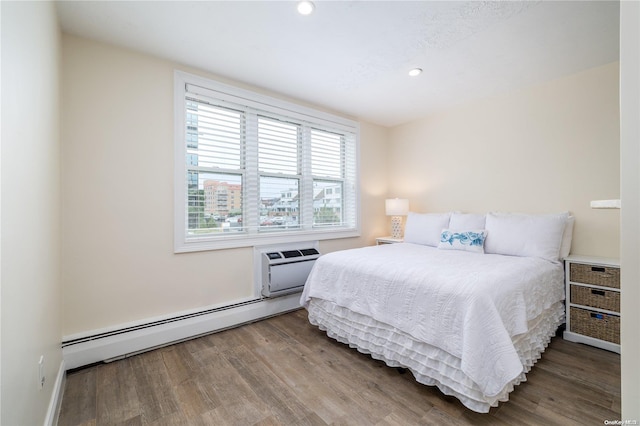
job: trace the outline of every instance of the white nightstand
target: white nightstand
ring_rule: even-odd
[[[386,236],[388,237],[380,237],[376,238],[376,245],[388,244],[401,243],[403,242],[403,238],[394,238],[390,236]]]
[[[570,256],[565,259],[566,305],[566,330],[563,337],[567,340],[587,344],[620,353],[620,301],[621,297],[620,284],[620,262],[616,259],[610,259],[579,256]]]

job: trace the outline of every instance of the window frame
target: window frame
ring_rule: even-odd
[[[174,76],[174,253],[225,249],[272,244],[283,244],[304,241],[358,237],[361,233],[360,183],[359,174],[360,165],[359,152],[360,126],[358,122],[304,106],[181,71],[175,69]],[[322,226],[292,230],[216,235],[189,238],[187,234],[188,209],[187,190],[187,166],[186,97],[188,84],[192,90],[195,86],[202,96],[208,96],[222,102],[229,102],[246,106],[304,122],[311,122],[322,130],[335,131],[340,130],[353,135],[355,139],[350,149],[356,150],[352,155],[355,163],[353,168],[354,176],[344,176],[342,191],[348,193],[344,188],[348,185],[353,196],[343,195],[344,215],[349,213],[346,209],[353,208],[351,225],[330,228]],[[251,211],[259,206],[251,207],[249,203],[258,202],[259,198],[253,201],[249,199],[249,188],[243,191],[243,209]],[[262,173],[258,169],[255,178],[259,180]],[[316,177],[309,175],[307,179],[313,181]],[[309,207],[301,207],[313,211],[313,204]]]

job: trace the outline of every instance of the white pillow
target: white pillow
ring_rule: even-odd
[[[559,255],[560,259],[564,259],[569,256],[571,245],[572,240],[573,228],[575,220],[575,216],[569,216],[566,222],[564,231]]]
[[[480,253],[484,253],[484,244],[487,233],[485,229],[466,230],[462,231],[449,229],[442,229],[440,242],[437,249],[456,250],[460,250]]]
[[[537,257],[553,261],[558,261],[565,227],[569,214],[567,212],[559,214],[540,215],[509,213],[488,213],[486,219],[487,237],[485,243],[485,253],[489,253],[518,256]]]
[[[483,229],[485,228],[485,220],[486,216],[483,214],[467,214],[454,212],[451,216],[449,226],[449,228],[456,230]]]
[[[442,230],[449,227],[449,221],[451,213],[438,214],[432,213],[425,214],[409,212],[406,221],[404,237],[404,242],[419,244],[437,247],[440,240],[440,234]]]

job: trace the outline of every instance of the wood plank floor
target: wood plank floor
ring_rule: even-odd
[[[605,420],[620,419],[620,368],[619,355],[599,349],[554,338],[542,358],[527,376],[529,380],[515,388],[508,401],[486,414],[478,414],[467,409],[454,398],[444,396],[437,389],[416,383],[410,372],[403,373],[327,337],[325,333],[310,325],[305,309],[134,356],[107,364],[94,365],[68,374],[58,425],[382,425],[481,424],[558,425],[602,425]]]

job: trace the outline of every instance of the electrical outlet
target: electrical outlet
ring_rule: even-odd
[[[44,364],[44,355],[41,355],[40,359],[38,363],[38,382],[39,390],[43,389],[45,383]]]

